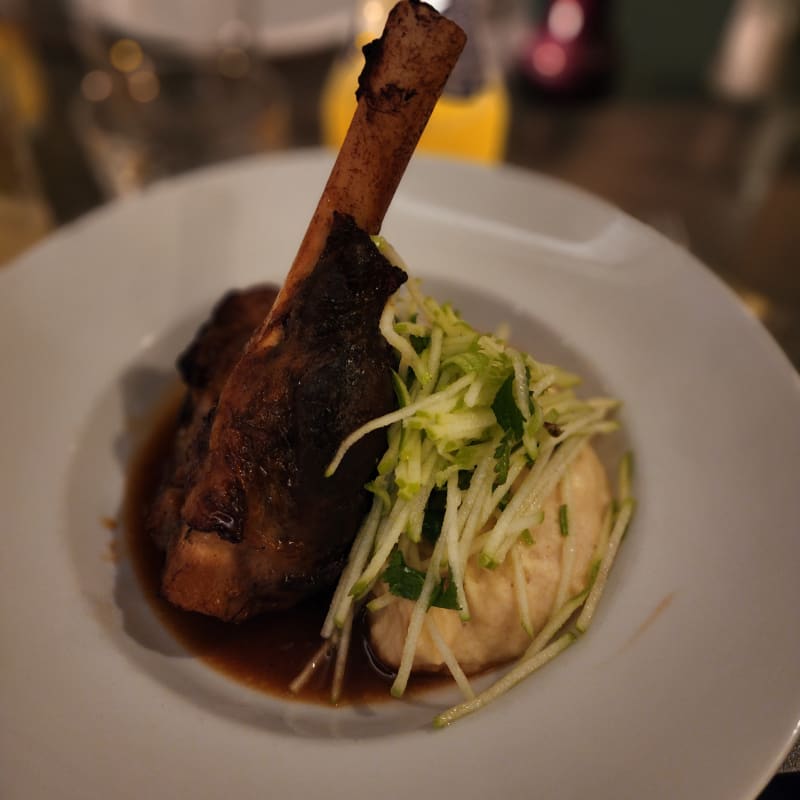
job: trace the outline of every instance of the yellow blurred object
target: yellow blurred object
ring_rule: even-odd
[[[456,93],[448,90],[448,86],[436,107],[417,148],[418,151],[490,163],[499,162],[504,155],[509,118],[509,100],[507,90],[499,70],[487,69],[479,76],[480,80],[470,80],[471,91]],[[342,143],[356,106],[355,95],[359,74],[365,62],[360,48],[380,34],[393,1],[379,0],[368,0],[360,4],[356,19],[354,44],[332,68],[323,91],[321,102],[321,114],[323,141],[329,147],[338,149]],[[476,31],[466,30],[469,37],[478,36]]]
[[[421,152],[442,154],[489,163],[499,162],[503,157],[508,123],[509,105],[505,86],[499,81],[495,81],[476,94],[465,97],[444,95],[439,101],[417,148]],[[322,107],[323,141],[326,145],[335,149],[340,147],[356,107],[355,91],[359,74],[363,66],[363,55],[359,55],[336,65],[331,72],[323,92]]]
[[[0,269],[6,263],[40,240],[50,229],[51,221],[48,209],[34,198],[10,198],[0,195]]]
[[[12,95],[17,114],[23,126],[29,128],[36,128],[41,121],[45,110],[45,93],[43,76],[40,67],[29,47],[23,34],[17,26],[9,22],[0,21],[0,73],[4,74],[8,92]]]
[[[45,235],[51,226],[50,212],[40,190],[28,138],[29,133],[41,119],[44,109],[44,96],[38,67],[19,32],[6,23],[0,23],[0,266],[27,248]]]

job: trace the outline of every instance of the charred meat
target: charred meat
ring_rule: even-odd
[[[318,265],[296,288],[291,305],[269,325],[279,343],[269,347],[254,346],[252,340],[239,359],[224,377],[216,372],[200,337],[192,359],[183,358],[185,374],[209,387],[223,386],[215,406],[199,421],[193,422],[195,436],[185,435],[183,460],[178,458],[180,477],[164,490],[184,489],[178,529],[170,513],[161,513],[166,529],[154,530],[156,539],[167,542],[162,592],[175,605],[228,620],[240,620],[264,610],[287,607],[335,581],[365,509],[364,483],[369,479],[386,444],[383,432],[366,438],[350,454],[332,479],[323,475],[341,440],[360,424],[393,408],[392,355],[377,327],[386,300],[405,281],[405,274],[386,260],[350,217],[337,214]],[[156,506],[173,507],[161,497]]]
[[[193,342],[178,359],[177,368],[186,390],[180,412],[176,434],[158,494],[147,516],[148,533],[163,551],[181,529],[181,511],[187,488],[202,456],[207,439],[211,413],[216,406],[225,380],[242,353],[247,342],[269,312],[277,294],[277,287],[256,286],[249,289],[229,292],[218,302],[209,319],[197,333]]]

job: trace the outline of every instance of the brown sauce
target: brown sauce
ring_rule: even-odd
[[[291,610],[266,614],[240,624],[231,624],[172,606],[161,597],[159,591],[163,557],[147,535],[144,523],[147,511],[158,488],[163,464],[168,456],[182,396],[176,391],[155,416],[148,437],[131,463],[127,482],[123,521],[127,545],[143,594],[161,622],[184,647],[211,667],[233,679],[261,691],[287,698],[329,704],[332,663],[321,669],[299,694],[290,693],[289,685],[321,645],[319,632],[330,602],[330,593],[317,597]],[[365,620],[361,617],[354,625],[341,704],[371,702],[388,699],[393,676],[376,664],[369,652]],[[449,682],[448,676],[413,676],[408,690],[413,694]]]

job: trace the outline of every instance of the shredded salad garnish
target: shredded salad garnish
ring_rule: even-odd
[[[364,604],[372,611],[402,599],[414,601],[400,663],[390,694],[399,697],[405,692],[423,625],[427,629],[465,700],[434,718],[435,726],[444,726],[484,706],[560,653],[588,628],[635,505],[630,493],[631,457],[625,456],[620,467],[619,499],[610,507],[594,554],[589,586],[577,596],[567,596],[573,550],[569,535],[569,468],[593,436],[615,432],[619,424],[608,416],[620,404],[612,398],[579,399],[574,392],[579,377],[511,347],[501,331],[491,336],[473,329],[452,306],[423,295],[414,280],[385,306],[379,329],[400,360],[393,377],[398,409],[363,426],[344,439],[326,474],[333,474],[351,445],[376,429],[386,429],[387,448],[367,489],[373,494],[372,506],[356,536],[321,631],[325,643],[293,685],[296,691],[310,676],[321,654],[337,649],[331,700],[339,700],[354,613]],[[526,652],[502,678],[477,696],[427,610],[433,606],[450,609],[466,623],[471,617],[463,580],[469,558],[491,570],[510,558],[515,572],[520,621],[532,640]],[[541,631],[532,631],[518,548],[531,545],[543,518],[541,504],[560,483],[565,501],[558,513],[564,544],[563,569],[553,613]],[[390,260],[405,266],[384,239],[375,242]]]

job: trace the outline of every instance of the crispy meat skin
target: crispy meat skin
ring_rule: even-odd
[[[337,213],[323,252],[313,271],[297,286],[291,301],[269,327],[280,330],[280,341],[273,347],[248,346],[226,378],[217,406],[202,432],[208,440],[193,446],[200,457],[190,477],[181,514],[182,530],[169,537],[162,591],[176,605],[229,620],[240,620],[266,609],[284,608],[335,581],[365,509],[363,485],[370,477],[385,446],[385,434],[378,432],[364,439],[350,451],[334,476],[325,479],[324,471],[342,439],[359,425],[393,408],[391,379],[392,353],[378,331],[378,321],[388,297],[405,281],[405,274],[380,255],[367,234],[358,229],[351,218]]]
[[[246,290],[228,292],[216,305],[208,322],[201,327],[195,339],[178,359],[177,368],[183,380],[189,389],[202,393],[215,404],[230,371],[238,360],[249,338],[269,312],[278,292],[278,286],[258,285]]]
[[[165,550],[170,540],[181,531],[180,511],[184,501],[186,488],[203,454],[208,437],[209,415],[217,403],[224,381],[239,358],[250,337],[269,312],[277,294],[277,287],[258,285],[245,290],[228,292],[216,305],[209,319],[198,331],[193,341],[176,363],[186,390],[171,451],[158,492],[148,513],[146,523],[149,534],[160,548]]]

